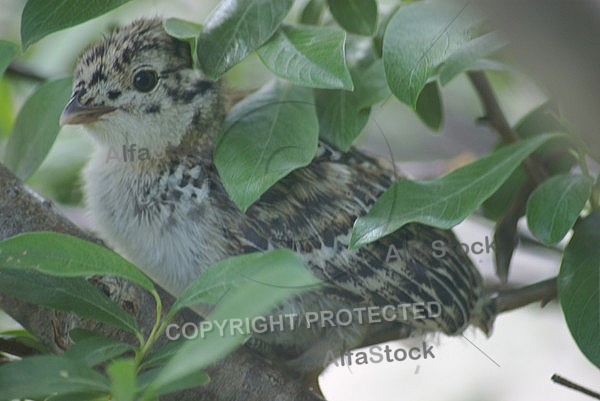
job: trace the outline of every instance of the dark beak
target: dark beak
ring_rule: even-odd
[[[70,124],[86,124],[95,122],[102,116],[115,110],[115,107],[105,106],[90,106],[82,105],[79,100],[79,96],[75,94],[64,108],[60,118],[60,125],[62,126]]]

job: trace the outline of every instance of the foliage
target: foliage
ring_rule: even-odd
[[[312,90],[282,82],[275,82],[244,99],[228,116],[222,134],[217,143],[215,151],[215,163],[223,180],[225,188],[240,208],[244,211],[270,187],[294,169],[308,165],[316,153],[319,130],[317,115],[313,102]],[[248,153],[253,154],[252,158],[245,157]]]
[[[315,155],[319,138],[344,151],[350,148],[369,120],[372,106],[392,97],[412,108],[426,126],[438,131],[444,124],[441,88],[463,72],[499,68],[497,53],[506,43],[497,33],[488,31],[483,18],[474,13],[468,2],[458,6],[427,1],[397,2],[390,11],[375,1],[306,0],[296,22],[286,20],[294,0],[223,0],[203,24],[173,19],[165,22],[168,33],[191,44],[195,65],[217,79],[253,52],[278,79],[233,107],[216,147],[215,161],[225,187],[233,200],[244,211],[288,172],[308,164]],[[0,242],[0,291],[52,308],[70,311],[134,333],[139,343],[132,346],[90,334],[84,336],[63,356],[41,355],[0,366],[0,400],[54,395],[50,400],[155,400],[159,395],[205,383],[210,379],[201,370],[242,343],[246,336],[211,336],[150,351],[178,309],[201,302],[217,305],[211,315],[221,319],[256,316],[296,293],[312,279],[297,256],[288,249],[231,258],[214,265],[185,291],[170,311],[162,318],[162,305],[151,281],[121,257],[99,246],[68,236],[52,233],[30,233]],[[597,178],[588,166],[588,150],[573,127],[549,103],[527,115],[514,129],[517,136],[508,144],[505,136],[495,151],[442,177],[429,181],[400,180],[382,195],[367,215],[356,220],[350,246],[361,247],[413,221],[445,228],[453,227],[481,207],[487,217],[498,223],[498,232],[508,232],[506,266],[498,271],[505,276],[515,243],[516,221],[525,214],[532,233],[544,244],[553,245],[574,231],[565,251],[559,276],[560,301],[569,329],[583,353],[599,368],[599,299],[598,206],[600,198]],[[39,167],[58,135],[58,116],[69,95],[70,77],[41,83],[20,109],[1,160],[25,181]],[[87,21],[128,1],[62,0],[58,2],[28,0],[21,18],[21,41],[23,50],[48,34]],[[152,332],[145,337],[131,317],[83,278],[103,274],[123,277],[145,287],[156,299],[157,318]],[[18,45],[0,40],[0,75],[15,57]],[[538,164],[547,174],[535,180],[523,160]],[[286,287],[262,285],[284,280]],[[537,186],[535,190],[521,192],[526,185]],[[105,370],[94,369],[104,363]]]
[[[72,78],[64,78],[43,83],[36,89],[35,93],[28,98],[17,118],[5,150],[5,157],[2,162],[8,167],[20,178],[24,180],[28,179],[39,166],[47,155],[60,130],[58,119],[64,107],[62,102],[67,101],[70,96],[72,82]]]
[[[504,147],[491,154],[435,180],[425,181],[400,180],[386,191],[365,216],[358,218],[355,224],[350,246],[355,247],[371,242],[396,230],[409,222],[419,222],[442,228],[451,228],[473,213],[482,202],[494,193],[527,156],[552,137],[551,135],[539,136]]]
[[[0,367],[0,400],[29,397],[42,397],[54,394],[89,393],[84,399],[97,399],[101,393],[110,394],[118,400],[139,399],[149,400],[168,392],[201,385],[207,381],[206,373],[199,371],[243,342],[247,337],[237,333],[222,337],[215,331],[204,337],[200,336],[170,352],[170,361],[158,371],[144,369],[142,364],[152,357],[150,350],[156,341],[163,333],[178,310],[202,302],[216,305],[210,319],[224,320],[253,318],[267,312],[272,306],[297,293],[305,286],[314,284],[314,279],[292,251],[282,249],[227,259],[211,267],[185,291],[163,318],[161,300],[151,281],[131,264],[116,254],[102,247],[74,237],[50,232],[36,232],[14,236],[0,243],[0,290],[30,302],[53,308],[70,311],[133,332],[139,341],[135,347],[98,336],[87,337],[80,341],[63,356],[42,356],[30,358]],[[85,277],[92,274],[110,275],[125,278],[149,290],[156,301],[156,322],[150,334],[145,337],[130,315],[103,295],[85,280],[56,280],[57,277]],[[107,361],[108,377],[96,372],[91,368]],[[122,355],[132,350],[135,357],[123,359]],[[153,381],[142,383],[148,374],[152,374]],[[286,287],[274,286],[284,282]]]

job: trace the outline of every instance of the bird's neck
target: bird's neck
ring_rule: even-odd
[[[212,155],[216,137],[224,121],[224,113],[220,112],[208,119],[200,118],[202,110],[198,109],[191,118],[187,128],[178,136],[173,136],[173,130],[183,128],[171,125],[167,128],[158,124],[143,131],[146,135],[137,139],[127,133],[132,131],[124,128],[122,135],[115,135],[115,130],[108,135],[100,130],[106,127],[96,126],[88,128],[95,143],[94,160],[96,165],[104,164],[107,169],[117,172],[118,171],[149,174],[159,174],[180,160],[194,160],[204,165],[212,164]]]

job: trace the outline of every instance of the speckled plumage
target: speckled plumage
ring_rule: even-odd
[[[416,224],[408,225],[395,233],[356,251],[348,251],[347,247],[353,222],[369,208],[394,179],[392,173],[373,159],[356,150],[341,154],[321,142],[318,154],[310,165],[292,172],[269,190],[244,214],[233,204],[223,188],[211,157],[215,136],[223,121],[224,111],[219,85],[192,68],[188,46],[166,35],[159,19],[135,21],[84,52],[76,71],[73,98],[63,114],[63,123],[83,123],[95,141],[94,155],[85,171],[87,203],[99,232],[104,239],[170,292],[177,294],[206,267],[228,256],[283,247],[297,251],[310,269],[324,284],[323,288],[309,291],[278,306],[276,313],[302,313],[308,311],[350,309],[357,306],[379,306],[436,301],[443,306],[440,316],[427,319],[400,319],[375,325],[352,324],[346,327],[293,330],[257,335],[249,343],[256,349],[305,373],[321,370],[326,350],[339,351],[364,344],[370,336],[380,332],[393,333],[393,338],[403,338],[415,333],[438,331],[448,334],[461,333],[470,323],[490,331],[494,313],[486,296],[479,273],[463,251],[449,252],[442,259],[432,256],[431,243],[440,239],[453,249],[457,241],[451,232]],[[118,149],[132,144],[153,149],[169,149],[163,158],[127,162],[106,159],[111,147]],[[151,69],[159,77],[156,87],[146,93],[138,91],[131,82],[139,69]],[[391,244],[404,256],[386,262]]]

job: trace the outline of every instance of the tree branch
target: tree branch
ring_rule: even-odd
[[[591,397],[600,400],[600,393],[595,392],[577,384],[561,376],[554,374],[551,378],[552,381],[558,384],[560,384],[571,389],[578,391]]]
[[[211,378],[210,384],[161,398],[165,401],[261,401],[267,400],[290,401],[318,401],[322,399],[306,388],[306,385],[243,346],[206,370]],[[52,205],[26,186],[5,167],[0,163],[0,240],[25,232],[34,231],[57,231],[100,243],[97,239],[84,232],[54,210]],[[38,338],[52,352],[61,353],[70,346],[69,331],[77,327],[97,330],[102,334],[122,341],[133,340],[130,334],[68,313],[60,312],[24,302],[0,292],[0,307]],[[143,332],[149,332],[154,322],[155,308],[152,296],[140,287],[123,280],[112,278],[102,278],[90,282],[97,285],[109,286],[111,294],[118,294],[114,300],[122,306],[127,303],[125,310],[130,310]],[[184,310],[175,317],[173,322],[181,325],[190,321],[198,321],[199,317],[189,310]],[[173,303],[173,298],[161,289],[161,298],[166,310]],[[163,335],[157,346],[165,343],[167,339]]]
[[[496,131],[501,138],[503,142],[508,143],[516,142],[520,139],[518,133],[512,129],[505,116],[497,100],[493,90],[484,72],[480,71],[471,71],[467,73],[481,101],[488,122]],[[537,186],[549,176],[544,168],[534,157],[530,156],[523,161],[523,165],[530,178]]]
[[[48,79],[48,78],[41,75],[33,70],[27,65],[21,62],[13,61],[6,70],[6,75],[31,80],[38,82],[42,82]]]
[[[541,301],[543,306],[553,299],[557,297],[557,278],[552,278],[531,285],[516,289],[500,290],[495,296],[494,300],[495,300],[498,313],[506,312],[512,310],[531,304],[531,303]]]

